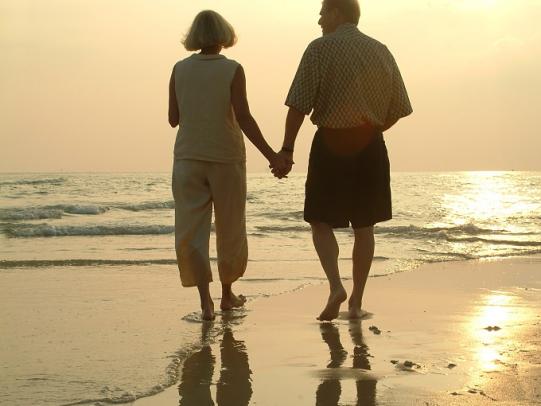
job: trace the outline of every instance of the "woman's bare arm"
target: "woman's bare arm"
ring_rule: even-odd
[[[173,69],[169,84],[169,102],[168,117],[169,123],[174,129],[179,123],[179,114],[175,88],[175,71],[173,67]]]
[[[231,100],[237,121],[245,135],[272,165],[276,158],[276,154],[266,141],[263,136],[256,121],[251,114],[247,98],[245,73],[243,68],[239,65],[234,76],[231,87]]]

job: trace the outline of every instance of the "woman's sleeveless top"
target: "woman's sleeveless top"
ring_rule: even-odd
[[[222,55],[209,55],[195,54],[175,64],[174,72],[176,96],[179,112],[179,127],[175,144],[174,153],[175,159],[188,159],[218,162],[234,162],[245,161],[246,155],[243,135],[235,116],[231,101],[231,84],[239,63]]]

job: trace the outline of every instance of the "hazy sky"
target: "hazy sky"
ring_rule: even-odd
[[[198,11],[209,7],[223,14],[237,29],[239,44],[223,53],[242,63],[246,71],[251,109],[269,142],[276,148],[281,144],[286,108],[283,103],[302,53],[309,42],[321,34],[317,24],[320,0],[0,0],[0,171],[169,171],[172,163],[172,149],[176,132],[167,125],[167,88],[172,65],[189,54],[181,47],[180,40]],[[360,27],[362,31],[386,44],[396,56],[408,89],[415,112],[386,134],[393,170],[541,170],[539,121],[541,104],[541,0],[363,0]],[[298,138],[295,170],[304,172],[314,127],[307,119]],[[248,170],[264,171],[267,164],[253,147],[248,146]]]

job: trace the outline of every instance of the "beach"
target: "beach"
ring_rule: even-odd
[[[179,382],[159,395],[134,402],[136,406],[178,404],[206,405],[215,402],[219,405],[472,405],[498,404],[507,405],[533,405],[541,402],[541,257],[519,259],[455,262],[425,265],[416,271],[369,279],[365,300],[368,315],[360,321],[348,321],[343,311],[337,321],[320,323],[315,318],[327,294],[327,287],[322,285],[248,303],[246,309],[219,315],[214,323],[201,323],[201,346],[180,365]]]
[[[112,402],[134,405],[352,405],[533,405],[541,403],[541,257],[529,257],[426,264],[413,271],[369,278],[364,307],[368,314],[360,321],[347,321],[344,311],[336,321],[319,323],[316,318],[327,296],[326,284],[312,285],[275,295],[250,297],[244,309],[218,313],[214,323],[202,322],[195,305],[187,315],[183,310],[197,291],[179,288],[177,274],[168,267],[154,272],[132,269],[49,269],[2,272],[2,349],[3,368],[1,405],[60,404],[106,405]],[[316,263],[298,262],[298,266],[320,271]],[[237,293],[245,292],[251,282],[238,282]],[[213,283],[212,297],[219,301],[219,284]],[[267,263],[252,266],[270,267],[285,264]],[[100,384],[100,395],[89,397]],[[349,262],[342,261],[343,274]]]

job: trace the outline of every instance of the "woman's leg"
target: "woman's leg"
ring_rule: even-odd
[[[210,295],[209,282],[197,285],[200,297],[202,313],[202,319],[207,321],[214,320],[215,318],[214,308],[214,304]]]
[[[215,225],[219,273],[222,284],[222,294],[221,309],[226,310],[243,305],[246,300],[242,295],[237,296],[232,291],[232,284],[244,274],[247,265],[248,253],[245,216],[246,196],[246,174],[245,163],[224,164],[215,163],[209,179],[215,213]]]
[[[180,160],[175,162],[173,170],[173,182],[172,186],[175,203],[175,247],[180,277],[183,287],[197,286],[199,290],[203,318],[210,321],[214,316],[213,304],[209,290],[209,284],[212,280],[209,258],[209,243],[212,212],[212,201],[207,179],[208,163],[200,161]]]

